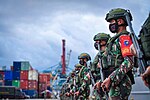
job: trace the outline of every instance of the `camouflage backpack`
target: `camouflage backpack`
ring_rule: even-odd
[[[139,35],[141,46],[142,50],[144,54],[144,57],[146,61],[150,60],[150,13],[148,17],[146,20],[143,25]]]

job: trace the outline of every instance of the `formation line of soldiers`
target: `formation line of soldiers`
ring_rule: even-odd
[[[127,10],[120,8],[110,10],[106,15],[105,21],[109,22],[109,30],[113,33],[117,33],[112,37],[109,36],[111,35],[104,33],[99,33],[94,36],[93,40],[95,41],[94,46],[97,51],[98,49],[98,52],[93,61],[94,62],[91,62],[91,58],[89,54],[87,53],[81,53],[78,57],[79,63],[75,65],[75,69],[69,75],[67,80],[62,87],[62,89],[60,93],[60,99],[63,100],[90,100],[88,99],[97,100],[128,100],[132,88],[132,84],[134,84],[134,78],[132,72],[133,67],[135,67],[134,61],[134,57],[135,57],[137,53],[133,44],[133,42],[126,28],[127,28],[128,24],[126,18],[125,19],[125,14],[126,12],[129,16],[129,20],[132,21],[132,17],[131,13]],[[146,73],[143,74],[143,80],[149,73],[150,75],[150,67],[148,67]],[[90,86],[92,86],[92,89],[90,89]],[[145,82],[144,80],[145,84],[148,84]]]

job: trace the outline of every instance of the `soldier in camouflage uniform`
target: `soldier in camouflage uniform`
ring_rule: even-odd
[[[78,99],[78,96],[74,95],[76,94],[74,93],[78,91],[80,86],[79,81],[79,75],[78,77],[81,67],[82,69],[82,65],[80,64],[76,64],[75,67],[75,75],[73,81],[73,87],[70,91],[70,94],[74,97],[71,99],[76,100]]]
[[[60,100],[70,100],[70,97],[67,95],[66,95],[70,90],[70,84],[71,76],[68,76],[66,81],[62,86],[61,90],[60,91],[60,95],[59,93]]]
[[[99,33],[95,35],[93,39],[95,41],[94,46],[97,51],[98,49],[98,45],[100,45],[101,53],[102,54],[105,50],[106,45],[108,40],[109,40],[110,36],[109,34],[103,33]],[[99,61],[99,57],[98,59],[99,54],[98,52],[94,59],[92,65],[91,70],[94,77],[94,79],[95,83],[99,82],[99,81],[101,78],[100,70]],[[96,89],[95,88],[93,92],[95,92],[91,94],[93,94],[92,99],[97,100],[102,100],[104,98],[104,94],[102,90],[102,88],[98,87]]]
[[[111,100],[128,100],[128,98],[131,92],[132,86],[132,77],[131,77],[133,65],[133,55],[136,54],[132,41],[129,35],[128,36],[129,32],[125,29],[128,25],[124,15],[126,13],[128,13],[130,17],[130,21],[132,21],[132,17],[130,12],[127,10],[119,8],[115,9],[112,9],[106,16],[106,21],[109,22],[109,28],[112,33],[118,33],[108,41],[107,47],[103,55],[102,59],[103,69],[107,70],[108,76],[105,77],[107,77],[103,82],[101,85],[104,91],[109,91],[109,95]],[[128,74],[129,73],[131,74]]]
[[[70,78],[69,84],[67,90],[65,94],[69,99],[69,100],[73,98],[73,94],[72,96],[70,92],[74,87],[74,79],[76,72],[75,74],[75,70],[74,70],[69,74]]]
[[[88,100],[89,98],[90,93],[90,89],[89,85],[86,84],[86,80],[83,78],[87,75],[88,71],[87,65],[88,67],[87,63],[90,59],[91,61],[91,58],[89,54],[87,53],[81,53],[79,57],[78,55],[78,59],[81,60],[78,62],[82,65],[82,69],[81,67],[79,74],[78,75],[79,79],[78,77],[79,81],[79,88],[77,92],[74,94],[80,97],[78,98],[81,100]]]

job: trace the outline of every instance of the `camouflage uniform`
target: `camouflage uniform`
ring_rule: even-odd
[[[93,74],[95,82],[95,83],[100,82],[101,82],[101,79],[100,68],[97,67],[98,62],[99,60],[98,59],[98,55],[100,54],[97,54],[92,64],[92,66],[91,70]],[[92,95],[92,99],[95,100],[104,100],[102,99],[106,100],[104,98],[104,92],[103,92],[101,87],[99,91],[96,87],[93,91]],[[103,53],[102,51],[101,53]]]
[[[85,80],[85,76],[86,76],[88,72],[87,63],[86,62],[82,63],[81,62],[79,63],[83,65],[81,69],[80,70],[79,74],[78,75],[79,87],[80,85],[78,92],[79,90],[79,99],[82,100],[88,100],[89,98],[90,93],[90,89],[89,84],[91,84],[86,82],[88,82],[86,78]],[[91,56],[90,58],[89,54],[85,53],[81,53],[79,57],[77,58],[80,59],[86,59],[87,61],[91,60]]]
[[[94,80],[96,83],[100,81],[101,79],[100,69],[101,68],[97,67],[99,62],[99,56],[100,56],[98,52],[94,59],[92,65],[91,70],[94,77]],[[105,46],[106,46],[108,40],[109,40],[110,36],[109,34],[103,33],[99,33],[95,35],[93,39],[95,42],[95,44],[94,45],[96,50],[98,50],[98,46],[96,46],[96,41],[99,41],[99,46],[101,41],[102,40],[106,41],[106,44],[102,45]],[[102,88],[99,89],[101,90],[94,89],[92,94],[92,96],[93,94],[92,99],[97,100],[103,100],[104,98],[104,91],[103,93]],[[100,53],[103,54],[104,52],[105,51],[101,50]]]
[[[61,90],[60,91],[60,95],[59,93],[60,100],[70,100],[70,96],[69,98],[66,94],[67,93],[70,91],[70,88],[71,76],[69,76],[68,75],[67,80],[62,86]]]
[[[90,94],[90,89],[89,84],[90,86],[90,80],[89,82],[87,77],[86,79],[86,76],[88,72],[88,68],[84,66],[81,68],[81,70],[79,74],[79,79],[81,87],[80,85],[79,90],[79,91],[81,95],[80,97],[84,99],[88,99]]]
[[[75,67],[75,76],[73,78],[73,87],[70,92],[73,96],[73,98],[71,99],[76,100],[78,99],[77,95],[76,97],[74,93],[78,91],[80,86],[79,81],[79,75],[78,77],[81,67],[82,69],[82,65],[80,64],[76,64]]]
[[[127,100],[132,88],[131,78],[129,78],[129,74],[126,74],[132,71],[130,70],[133,68],[132,59],[133,56],[131,52],[128,47],[129,47],[130,44],[132,44],[132,41],[129,36],[128,36],[128,32],[125,30],[120,33],[118,33],[108,41],[108,44],[105,53],[103,53],[102,61],[104,69],[105,69],[109,76],[105,76],[108,77],[109,77],[111,82],[110,86],[109,95],[111,98],[115,98],[112,100],[118,100],[119,97],[119,100]],[[121,18],[125,21],[126,21],[124,17],[124,13],[127,12],[126,10],[118,8],[119,9],[114,9],[109,12],[106,17],[106,19],[109,23],[113,18],[117,23],[117,19],[119,18]],[[129,37],[127,40],[126,42],[125,40],[123,45],[122,42],[121,42],[124,36],[126,37]],[[111,26],[109,27],[114,29],[110,29],[111,32],[115,31],[118,32]],[[131,21],[132,19],[132,17],[130,13],[128,12],[130,16]],[[125,23],[125,26],[127,26],[127,23]],[[127,49],[126,51],[123,49],[125,48]],[[124,45],[124,48],[123,47]],[[131,76],[131,73],[130,74]]]

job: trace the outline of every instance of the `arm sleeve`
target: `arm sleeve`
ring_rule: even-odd
[[[123,79],[127,72],[133,68],[133,66],[132,66],[130,61],[129,61],[127,57],[126,57],[121,65],[121,66],[111,73],[109,77],[110,77],[112,84],[112,85],[115,84],[115,85],[119,84],[122,79]]]
[[[91,82],[87,75],[88,74],[88,70],[87,67],[84,71],[83,83],[82,84],[80,88],[79,89],[80,94],[81,93],[87,89],[85,88],[91,84]]]
[[[126,35],[122,35],[124,36],[120,36],[119,40],[120,38],[119,44],[120,42],[120,47],[122,55],[124,59],[124,60],[120,66],[120,67],[116,69],[116,70],[111,73],[109,77],[110,77],[112,84],[112,85],[115,84],[119,84],[122,79],[123,79],[127,72],[133,68],[133,64],[132,66],[133,61],[132,56],[133,56],[130,49],[130,46],[133,44],[131,39],[130,36]]]

